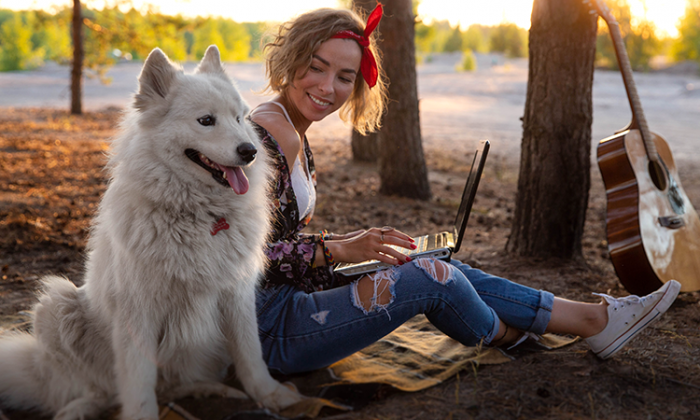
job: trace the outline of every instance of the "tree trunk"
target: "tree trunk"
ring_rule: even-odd
[[[388,108],[383,120],[383,127],[379,134],[378,151],[379,174],[381,182],[380,193],[427,200],[431,195],[421,140],[417,89],[414,38],[414,19],[411,0],[385,0],[383,4],[385,13],[381,25],[381,34],[383,38],[384,65],[389,82],[389,101]]]
[[[582,259],[582,240],[590,183],[590,164],[592,109],[592,90],[597,22],[597,16],[589,14],[589,8],[578,0],[534,0],[529,39],[529,71],[527,96],[523,120],[523,134],[518,188],[513,225],[506,247],[508,253],[528,257]]]
[[[79,0],[73,0],[73,28],[72,32],[73,48],[73,58],[71,76],[71,114],[76,115],[82,114],[82,80],[83,58],[82,22],[81,4]]]
[[[353,160],[357,162],[375,162],[378,160],[377,155],[377,151],[378,133],[368,133],[367,135],[363,135],[353,129],[351,139],[351,144]],[[353,0],[353,8],[365,18],[375,8],[377,3],[376,0]],[[381,49],[381,37],[379,37],[378,48]]]

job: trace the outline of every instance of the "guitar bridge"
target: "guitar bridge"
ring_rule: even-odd
[[[671,229],[678,229],[685,226],[685,222],[682,217],[678,216],[666,216],[660,217],[658,219],[661,226]]]

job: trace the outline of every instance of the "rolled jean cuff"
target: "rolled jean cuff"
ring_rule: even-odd
[[[497,314],[494,309],[490,308],[489,308],[493,315],[494,322],[493,325],[492,329],[488,336],[484,337],[483,341],[485,345],[490,345],[493,340],[495,339],[497,334],[498,334],[500,326],[500,320]]]
[[[530,331],[536,334],[543,334],[546,330],[551,318],[554,296],[551,292],[540,290],[541,298],[534,321],[530,329]]]

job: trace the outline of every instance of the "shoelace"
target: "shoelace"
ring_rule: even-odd
[[[631,295],[626,297],[620,298],[615,298],[611,296],[605,294],[599,293],[592,293],[595,295],[600,296],[605,299],[608,304],[612,306],[613,310],[617,310],[619,308],[630,305],[634,303],[640,303],[643,307],[646,306],[646,303],[648,296],[640,297],[636,295]]]

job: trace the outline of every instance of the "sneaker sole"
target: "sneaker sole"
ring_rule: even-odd
[[[661,299],[656,304],[647,314],[634,324],[623,334],[615,340],[606,348],[595,354],[602,359],[606,359],[611,357],[620,350],[632,339],[645,328],[657,320],[659,316],[666,312],[671,305],[675,300],[680,290],[681,284],[674,280],[671,280],[664,285],[667,287]]]

